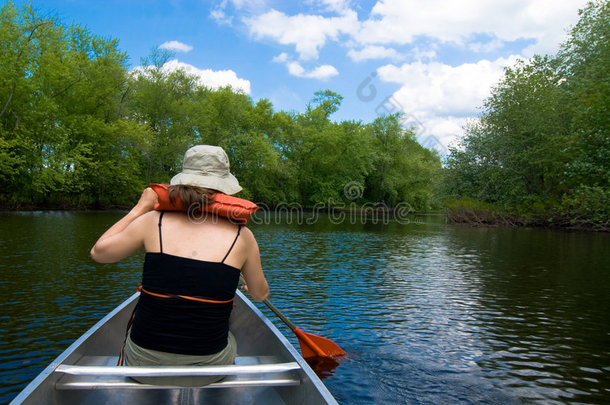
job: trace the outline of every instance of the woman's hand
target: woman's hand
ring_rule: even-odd
[[[140,215],[153,210],[156,203],[158,203],[158,197],[156,193],[152,188],[148,187],[143,192],[138,202],[134,208],[138,213]]]

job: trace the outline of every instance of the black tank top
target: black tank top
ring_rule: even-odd
[[[142,287],[147,293],[141,293],[130,334],[132,341],[143,348],[179,354],[206,355],[217,353],[226,347],[229,328],[229,319],[233,306],[233,300],[239,279],[240,270],[224,263],[237,240],[241,229],[240,225],[235,239],[221,262],[202,261],[163,253],[161,227],[163,211],[159,219],[160,253],[146,252],[143,270]],[[197,298],[197,301],[178,297],[178,295]]]

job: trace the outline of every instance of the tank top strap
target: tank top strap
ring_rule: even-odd
[[[232,250],[240,234],[241,229],[242,225],[240,225],[242,224],[238,225],[238,229],[237,234],[230,248],[227,252],[225,256],[222,260],[221,263],[225,263],[224,262]]]
[[[166,211],[161,211],[159,218],[158,226],[159,232],[159,239],[160,249],[160,253],[163,253],[162,242],[162,219],[165,212]]]

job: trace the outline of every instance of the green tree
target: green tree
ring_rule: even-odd
[[[330,115],[339,109],[343,97],[329,90],[315,92],[313,101],[307,107],[305,112],[294,116],[294,124],[284,127],[291,129],[283,133],[280,149],[287,159],[294,164],[298,190],[299,202],[310,206],[316,204],[333,205],[347,200],[344,191],[347,184],[354,182],[364,182],[364,177],[372,165],[368,147],[370,143],[361,124],[357,122],[349,122],[335,123],[330,120]]]
[[[434,207],[434,200],[436,193],[435,189],[440,182],[441,164],[439,156],[435,153],[421,146],[415,139],[414,133],[403,128],[400,123],[400,114],[393,114],[378,118],[367,127],[374,141],[372,150],[374,155],[373,169],[366,179],[366,186],[365,197],[371,201],[384,203],[389,206],[395,206],[401,202],[408,202],[413,209],[424,211]]]
[[[463,182],[477,185],[470,190],[477,195],[469,195],[490,202],[510,205],[519,204],[526,198],[547,201],[557,198],[564,190],[563,172],[570,157],[565,146],[570,141],[569,116],[563,107],[566,102],[566,93],[562,85],[563,79],[557,72],[556,63],[549,58],[535,57],[528,62],[519,61],[516,66],[506,69],[504,79],[494,88],[491,96],[484,104],[485,112],[480,121],[469,128],[464,142],[465,152],[453,148],[448,164],[450,171],[463,170],[455,175]],[[469,180],[465,173],[479,178]]]
[[[132,153],[129,148],[115,149],[117,144],[133,144],[135,130],[124,131],[125,124],[119,123],[121,96],[126,82],[125,55],[117,49],[118,41],[101,38],[76,25],[64,27],[56,20],[37,16],[29,5],[19,11],[11,2],[1,9],[0,41],[1,85],[0,147],[3,189],[1,198],[5,204],[52,205],[103,204],[110,201],[105,199],[103,190],[117,187],[117,196],[130,196],[136,187],[137,169],[116,170],[122,166],[118,163],[104,171],[100,163],[106,160],[121,162]],[[112,185],[103,183],[108,177],[113,179]]]
[[[537,217],[537,222],[546,223],[607,227],[610,216],[610,135],[610,119],[607,112],[610,107],[610,1],[590,2],[580,13],[580,19],[557,56],[536,56],[506,69],[504,77],[486,101],[480,121],[469,126],[461,147],[453,148],[447,161],[446,189],[449,196],[474,198],[484,203],[491,203],[514,212]]]
[[[396,117],[370,125],[352,121],[333,122],[330,116],[340,108],[343,97],[330,90],[318,91],[304,113],[275,112],[271,103],[264,99],[254,103],[248,95],[229,87],[214,89],[203,86],[198,77],[170,68],[171,52],[155,49],[142,62],[142,66],[128,74],[125,54],[119,50],[117,40],[100,38],[78,25],[64,26],[58,20],[37,16],[30,5],[19,9],[9,2],[0,9],[0,201],[5,206],[94,206],[129,205],[136,201],[141,190],[148,182],[164,182],[180,170],[183,153],[189,146],[204,143],[222,146],[228,152],[232,168],[244,189],[241,196],[272,206],[287,202],[298,202],[310,206],[321,203],[328,205],[352,201],[354,194],[346,194],[346,186],[355,185],[365,192],[354,196],[393,204],[406,200],[418,207],[429,207],[434,181],[423,181],[425,176],[436,178],[439,157],[420,147],[411,135],[399,129]],[[383,146],[385,133],[391,134],[394,144]]]
[[[566,171],[571,188],[564,197],[564,208],[575,217],[584,216],[594,218],[596,223],[602,223],[610,220],[610,116],[608,112],[610,108],[610,1],[598,1],[589,3],[580,13],[580,20],[572,30],[569,38],[563,45],[558,57],[562,62],[562,66],[572,101],[569,105],[573,119],[572,128],[573,139],[570,145],[570,150],[574,156]]]
[[[142,60],[143,65],[134,71],[129,80],[129,90],[126,98],[127,114],[130,119],[147,128],[148,137],[142,150],[145,182],[168,182],[170,174],[178,172],[181,168],[181,162],[184,151],[193,144],[193,140],[198,136],[190,119],[197,94],[197,83],[195,78],[182,70],[168,71],[164,66],[174,54],[160,49],[153,49],[150,55]]]

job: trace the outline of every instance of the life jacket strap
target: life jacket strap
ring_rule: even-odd
[[[164,294],[157,293],[149,291],[143,288],[143,286],[139,286],[138,291],[142,293],[160,298],[178,298],[192,301],[208,303],[219,304],[224,304],[233,302],[234,298],[227,300],[213,300],[204,298],[188,296],[184,295]]]

